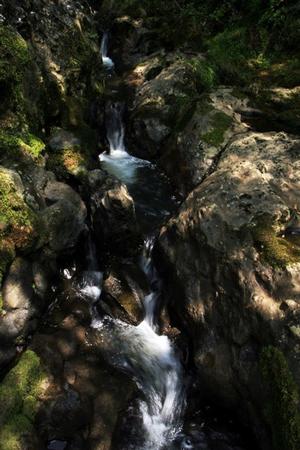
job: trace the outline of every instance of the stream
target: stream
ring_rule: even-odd
[[[162,284],[152,259],[152,251],[156,236],[161,226],[178,209],[178,202],[165,175],[161,173],[156,165],[130,155],[126,148],[125,141],[126,132],[124,122],[125,104],[121,101],[110,101],[106,105],[106,135],[109,146],[107,151],[99,155],[100,166],[125,184],[134,201],[137,219],[144,236],[144,247],[139,259],[136,263],[143,272],[150,287],[150,292],[143,297],[144,319],[137,325],[132,325],[105,313],[100,309],[103,277],[103,268],[100,264],[92,234],[88,234],[85,244],[85,261],[78,274],[72,268],[63,270],[63,276],[81,298],[88,301],[88,307],[92,317],[90,330],[97,335],[99,344],[104,343],[104,349],[99,349],[105,356],[107,363],[117,371],[125,374],[135,383],[138,392],[134,398],[130,400],[126,410],[122,412],[110,449],[115,450],[188,450],[196,449],[209,450],[253,450],[253,443],[246,443],[248,437],[226,413],[222,416],[220,409],[203,404],[199,410],[199,402],[192,397],[198,395],[196,390],[191,393],[186,370],[181,360],[180,352],[167,335],[160,335],[157,320],[157,308],[162,292]],[[104,33],[101,45],[102,59],[110,78],[114,77],[114,63],[108,55],[108,34]],[[62,441],[50,441],[48,448],[58,450]]]
[[[96,328],[110,348],[114,365],[130,374],[143,394],[143,398],[139,400],[138,406],[144,429],[144,442],[137,447],[134,443],[130,443],[128,448],[150,450],[157,450],[173,441],[181,430],[181,419],[184,408],[185,398],[183,383],[183,372],[181,364],[168,337],[158,334],[155,313],[157,300],[160,294],[160,283],[151,256],[153,241],[152,236],[163,222],[176,208],[176,199],[172,195],[171,188],[166,178],[159,174],[156,167],[149,162],[133,157],[126,151],[125,142],[125,129],[123,120],[124,106],[121,102],[112,102],[107,105],[106,112],[106,121],[107,139],[109,143],[109,153],[100,155],[101,165],[106,171],[115,176],[126,185],[134,200],[137,217],[145,238],[144,251],[140,259],[140,266],[147,277],[152,291],[143,299],[145,314],[145,318],[137,327],[112,318],[100,319],[95,313],[92,326]],[[109,70],[113,70],[114,64],[107,55],[108,35],[104,33],[101,47],[103,63]],[[98,298],[97,286],[93,286],[93,280],[97,280],[95,267],[91,267],[92,283],[82,288],[90,292],[96,302]]]

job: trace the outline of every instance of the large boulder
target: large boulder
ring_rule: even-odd
[[[90,172],[88,177],[89,187],[91,194],[90,200],[92,221],[96,239],[97,245],[100,250],[105,250],[115,255],[128,256],[136,255],[142,242],[142,238],[137,224],[133,199],[128,192],[126,186],[102,170],[97,169]]]
[[[45,228],[43,239],[45,244],[47,243],[51,251],[58,253],[74,248],[80,234],[85,229],[86,209],[85,205],[78,194],[69,186],[63,183],[55,181],[48,181],[44,190],[44,197],[46,202],[49,206],[43,211],[43,220]]]
[[[165,59],[162,55],[150,58],[137,65],[130,76],[137,79],[137,86],[133,104],[131,110],[129,119],[130,131],[130,148],[138,156],[147,159],[159,158],[163,150],[163,144],[168,136],[186,119],[194,108],[194,99],[197,95],[197,90],[192,68],[188,63],[180,54],[174,54]]]
[[[265,413],[264,403],[270,405],[269,389],[276,380],[262,378],[260,358],[262,348],[269,345],[276,346],[283,356],[268,359],[268,364],[278,368],[278,386],[283,382],[292,393],[291,375],[283,379],[287,371],[283,354],[287,359],[292,375],[300,386],[299,341],[300,295],[300,254],[299,229],[300,190],[299,139],[282,133],[249,133],[238,137],[226,146],[214,171],[192,191],[180,208],[179,212],[161,231],[156,251],[166,279],[170,314],[174,321],[189,334],[193,346],[193,359],[201,382],[225,402],[241,409],[257,424]],[[274,407],[272,413],[267,419],[272,426],[280,411]],[[285,394],[279,387],[276,393],[283,403]],[[282,431],[287,424],[283,420],[281,426]],[[289,417],[291,424],[297,418]],[[263,373],[273,373],[274,369]]]

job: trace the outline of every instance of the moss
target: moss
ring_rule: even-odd
[[[33,422],[35,416],[38,408],[39,396],[43,393],[46,377],[46,375],[41,366],[39,357],[32,350],[27,350],[21,357],[17,364],[6,376],[0,386],[0,402],[3,407],[0,412],[0,450],[20,450],[24,448],[23,438],[32,432]]]
[[[300,247],[296,237],[293,241],[293,238],[284,238],[277,233],[271,221],[267,218],[261,218],[257,224],[252,230],[252,234],[254,241],[256,247],[264,261],[265,261],[273,267],[284,268],[289,265],[295,264],[300,262]]]
[[[45,145],[42,140],[41,140],[32,134],[26,133],[0,132],[0,159],[4,158],[2,157],[15,159],[20,158],[30,158],[36,160],[38,160],[41,154],[45,147]]]
[[[224,113],[222,112],[217,112],[211,116],[211,124],[212,130],[202,135],[201,139],[210,145],[216,146],[216,147],[220,145],[224,141],[224,137],[225,133],[232,123],[232,118]]]
[[[80,147],[74,147],[60,150],[50,154],[47,164],[48,169],[52,170],[58,177],[60,179],[67,179],[71,175],[75,176],[79,176],[86,172],[88,163],[88,156],[82,151]]]
[[[203,59],[195,58],[190,58],[189,63],[192,67],[195,77],[196,85],[198,90],[211,90],[216,84],[217,80],[217,76],[215,68],[209,61]]]
[[[29,50],[26,42],[20,35],[10,28],[2,25],[0,27],[0,76],[1,90],[4,94],[0,108],[0,110],[5,111],[9,108],[17,111],[20,116],[24,116],[24,110],[23,81],[26,70],[31,59]]]
[[[15,255],[15,249],[25,250],[32,244],[35,237],[35,231],[37,227],[37,218],[34,212],[28,206],[25,202],[22,195],[18,190],[12,175],[6,169],[0,169],[0,202],[1,206],[0,213],[0,285],[7,266],[11,262]]]
[[[263,381],[264,386],[267,392],[267,403],[265,411],[266,418],[271,427],[274,447],[274,450],[299,450],[300,446],[300,425],[299,402],[299,394],[298,389],[283,353],[277,348],[271,346],[263,349],[260,364]]]

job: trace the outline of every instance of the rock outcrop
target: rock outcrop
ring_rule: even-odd
[[[193,352],[193,360],[203,384],[229,404],[242,407],[254,422],[259,422],[259,417],[264,414],[264,404],[268,402],[267,390],[260,373],[260,354],[263,346],[272,345],[280,348],[287,358],[295,380],[300,384],[298,340],[299,301],[300,297],[299,284],[300,250],[298,237],[299,231],[299,163],[300,141],[295,137],[280,133],[265,134],[249,132],[236,138],[228,144],[213,172],[193,190],[182,205],[178,213],[161,231],[157,247],[157,253],[164,266],[169,302],[169,310],[175,323],[191,337]]]

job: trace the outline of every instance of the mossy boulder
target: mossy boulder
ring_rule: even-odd
[[[16,250],[24,251],[32,247],[36,238],[37,217],[35,213],[26,203],[23,196],[24,188],[20,176],[15,172],[0,166],[0,202],[1,206],[0,217],[0,251],[1,255],[0,272],[0,281],[7,266],[12,261]]]
[[[64,180],[68,180],[70,176],[81,179],[86,175],[88,168],[91,163],[91,152],[90,152],[82,147],[81,140],[72,133],[64,130],[59,129],[54,132],[49,142],[49,149],[47,163],[47,168],[54,172],[59,179]]]
[[[20,163],[30,163],[34,162],[38,163],[42,161],[41,154],[45,148],[45,144],[41,139],[30,133],[23,133],[10,131],[4,132],[0,132],[0,161],[7,163],[17,161]]]
[[[7,374],[0,385],[0,400],[2,407],[0,413],[0,450],[23,450],[26,444],[29,445],[30,437],[34,428],[34,419],[38,409],[40,396],[44,393],[47,386],[47,377],[41,365],[39,357],[32,350],[27,350],[21,357],[14,368]]]
[[[193,99],[189,99],[184,115],[180,118],[179,122],[173,121],[173,126],[172,131],[165,143],[159,161],[162,166],[170,176],[177,187],[184,192],[187,192],[201,182],[213,167],[218,155],[235,134],[247,130],[246,126],[242,123],[240,114],[236,112],[242,105],[246,107],[248,101],[247,98],[237,98],[234,94],[231,88],[220,88],[210,93],[204,93]],[[183,111],[185,109],[177,102],[175,106],[176,111]],[[177,112],[179,118],[181,113]]]

